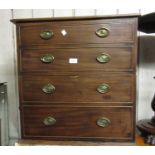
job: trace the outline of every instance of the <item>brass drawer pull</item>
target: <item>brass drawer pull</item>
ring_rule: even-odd
[[[110,125],[111,123],[110,119],[109,119],[105,117],[102,117],[97,120],[97,125],[104,128]]]
[[[43,122],[45,126],[51,126],[55,124],[56,123],[56,119],[54,117],[48,116],[49,117],[44,118]]]
[[[55,34],[51,31],[44,31],[40,33],[40,37],[45,40],[47,40],[51,38],[53,38],[51,37]]]
[[[55,86],[49,83],[47,84],[44,86],[43,85],[42,91],[47,94],[51,94],[54,93],[55,89]]]
[[[111,57],[110,56],[109,54],[103,53],[99,55],[96,57],[96,60],[101,63],[105,63],[109,62]]]
[[[103,27],[96,30],[96,35],[99,37],[104,38],[108,36],[109,34],[109,30]]]
[[[40,58],[40,60],[44,63],[52,63],[54,60],[54,56],[52,55],[47,54]]]
[[[110,87],[108,86],[110,85],[104,83],[102,84],[97,87],[97,91],[100,93],[104,93],[102,94],[109,92]]]

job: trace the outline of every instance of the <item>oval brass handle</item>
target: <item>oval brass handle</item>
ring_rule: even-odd
[[[97,120],[97,125],[104,128],[110,125],[111,123],[110,119],[109,119],[105,117],[102,117]]]
[[[99,55],[96,57],[96,58],[98,62],[102,63],[106,63],[110,61],[110,57],[111,58],[109,54],[103,53]]]
[[[109,30],[103,27],[96,30],[96,35],[99,37],[104,38],[108,36],[109,34]]]
[[[44,118],[43,122],[45,126],[51,126],[55,124],[56,123],[56,119],[54,117],[48,116],[49,117]]]
[[[46,54],[48,55],[45,55],[39,59],[44,63],[49,63],[53,62],[54,58],[54,56],[52,55]]]
[[[55,34],[51,31],[44,31],[40,33],[40,37],[45,40],[47,40],[51,38],[53,38],[51,37]]]
[[[54,93],[55,89],[55,86],[49,83],[47,84],[44,86],[43,85],[42,91],[47,94],[51,94]]]
[[[97,87],[97,91],[100,93],[104,93],[103,94],[108,92],[110,88],[108,84],[102,83],[104,84],[102,84]]]

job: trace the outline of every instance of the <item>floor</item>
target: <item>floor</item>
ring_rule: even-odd
[[[75,141],[53,141],[37,140],[20,140],[14,144],[17,146],[28,146],[41,145],[39,146],[44,145],[60,145],[75,146],[114,146],[112,145],[117,146],[149,146],[149,145],[144,143],[144,139],[139,135],[137,135],[136,138],[136,143],[120,143],[104,142],[91,142]]]
[[[137,135],[136,138],[136,145],[139,146],[150,146],[150,145],[145,143],[144,140],[144,138],[139,135]]]

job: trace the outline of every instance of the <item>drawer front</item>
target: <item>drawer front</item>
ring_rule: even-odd
[[[100,73],[96,73],[96,75],[86,74],[84,75],[82,74],[66,76],[64,75],[58,76],[30,76],[26,75],[22,77],[21,75],[21,91],[22,101],[32,101],[56,103],[66,103],[66,104],[71,102],[75,104],[79,102],[87,103],[100,102],[100,103],[107,102],[134,102],[134,85],[133,87],[134,80],[134,76],[131,74],[116,74]]]
[[[28,72],[33,71],[52,72],[73,71],[86,71],[90,70],[98,71],[96,70],[113,71],[130,71],[134,69],[134,61],[132,58],[133,52],[134,54],[134,49],[130,47],[109,47],[105,48],[67,48],[61,49],[57,48],[43,49],[25,49],[21,51],[20,57],[21,71]]]
[[[88,43],[110,43],[127,42],[131,42],[135,41],[136,33],[135,22],[136,24],[137,19],[133,18],[131,19],[108,19],[96,21],[92,21],[90,22],[85,20],[83,21],[53,22],[31,24],[25,23],[27,24],[21,24],[20,29],[20,41],[22,46],[27,45],[48,45],[52,46],[54,44],[67,44]]]
[[[54,107],[24,107],[22,113],[23,138],[24,137],[43,137],[72,138],[87,138],[114,139],[133,139],[133,109],[128,107],[96,107],[92,108],[84,107],[66,107],[68,108],[60,107],[62,108]]]

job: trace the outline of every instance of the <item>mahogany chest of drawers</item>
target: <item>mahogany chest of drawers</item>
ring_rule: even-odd
[[[114,141],[134,141],[135,131],[135,118],[136,96],[136,74],[137,52],[137,31],[138,15],[123,16],[87,17],[63,18],[31,19],[15,19],[11,21],[16,24],[17,34],[18,71],[19,79],[20,112],[21,120],[21,128],[22,138],[37,139],[66,140],[91,140]]]

